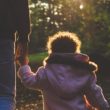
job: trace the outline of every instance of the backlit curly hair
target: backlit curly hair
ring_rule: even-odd
[[[47,42],[47,46],[48,52],[49,54],[54,53],[73,53],[80,52],[81,42],[79,38],[75,33],[67,32],[63,31],[65,32],[59,32],[50,37],[49,38]]]

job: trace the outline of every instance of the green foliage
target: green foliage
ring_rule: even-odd
[[[45,58],[46,58],[48,54],[46,53],[48,52],[43,52],[41,53],[31,54],[29,57],[30,63],[38,63],[38,64],[42,62],[44,59]]]
[[[95,1],[91,0],[48,0],[30,0],[30,10],[32,21],[32,39],[30,45],[30,51],[31,49],[33,53],[34,52],[36,51],[36,48],[44,48],[46,43],[47,37],[58,31],[68,31],[77,33],[80,37],[82,41],[82,51],[88,53],[98,53],[103,55],[104,56],[109,57],[110,55],[110,19],[110,13],[109,15],[110,9],[110,1],[108,0],[99,0]]]

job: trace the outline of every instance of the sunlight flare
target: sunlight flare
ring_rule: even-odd
[[[78,7],[82,10],[84,7],[84,5],[82,4]]]

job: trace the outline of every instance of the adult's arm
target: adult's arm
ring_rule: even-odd
[[[16,4],[15,2],[16,6],[15,4],[16,8],[15,6],[16,10],[16,19],[17,25],[16,23],[17,27],[18,37],[18,41],[23,42],[25,42],[29,40],[30,30],[30,20],[29,7],[28,0],[15,0]]]
[[[29,7],[28,0],[15,0],[14,2],[16,7],[15,8],[16,12],[15,15],[16,19],[17,33],[18,38],[17,41],[16,57],[16,58],[21,57],[23,61],[23,59],[25,59],[28,53],[28,43],[30,39],[30,20]]]

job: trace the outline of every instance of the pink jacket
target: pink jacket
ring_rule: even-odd
[[[39,67],[36,73],[33,73],[29,65],[25,65],[19,68],[19,76],[26,87],[33,89],[39,89],[42,91],[43,97],[43,101],[44,101],[43,105],[43,109],[46,110],[88,110],[85,103],[84,96],[85,95],[92,106],[100,108],[100,110],[107,110],[106,108],[110,107],[106,99],[104,98],[101,87],[99,87],[96,83],[96,76],[93,71],[91,71],[88,69],[84,67],[82,68],[65,64],[57,63],[53,62],[55,63],[47,63],[45,66]]]

